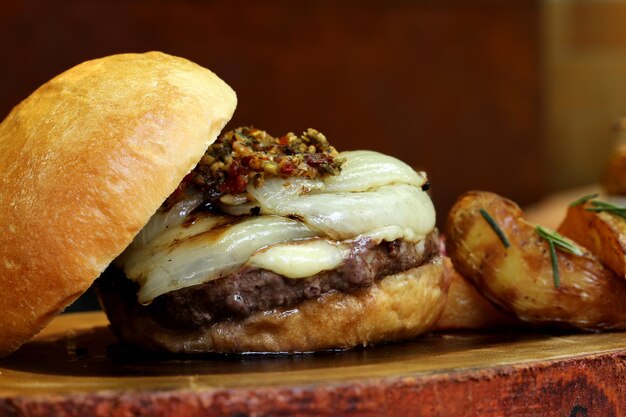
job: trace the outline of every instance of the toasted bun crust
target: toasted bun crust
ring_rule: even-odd
[[[119,291],[101,292],[100,296],[114,331],[120,340],[146,350],[178,353],[229,352],[303,352],[352,347],[413,338],[431,328],[439,316],[444,306],[450,277],[444,275],[442,258],[438,256],[428,263],[405,272],[383,278],[370,287],[353,293],[329,292],[316,299],[310,299],[293,308],[279,308],[257,313],[245,319],[232,319],[221,321],[207,328],[190,331],[172,330],[163,327],[140,309],[132,297],[123,299]]]
[[[0,356],[10,353],[35,334],[58,313],[76,299],[126,246],[193,167],[230,118],[236,105],[236,96],[231,88],[210,71],[186,60],[161,53],[116,55],[83,63],[47,82],[14,109],[0,126],[0,280]]]

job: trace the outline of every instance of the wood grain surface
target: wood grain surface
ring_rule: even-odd
[[[483,334],[472,333],[436,334],[415,341],[343,352],[329,352],[291,356],[244,355],[173,358],[157,357],[130,352],[115,344],[102,313],[81,313],[60,316],[41,334],[10,357],[0,360],[0,416],[240,416],[457,416],[623,416],[626,412],[626,333],[580,334],[532,333],[527,332]]]

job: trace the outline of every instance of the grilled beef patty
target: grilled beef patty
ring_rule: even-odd
[[[142,307],[137,301],[138,285],[127,279],[124,272],[112,265],[97,281],[96,289],[106,309],[118,310],[118,303],[125,303],[124,310],[133,310],[149,316],[163,327],[182,330],[208,326],[215,322],[228,318],[244,318],[256,312],[279,307],[292,307],[303,301],[333,290],[347,292],[370,286],[375,280],[422,265],[438,253],[438,235],[434,231],[424,240],[417,244],[400,240],[376,244],[369,239],[358,239],[353,242],[349,257],[336,269],[324,271],[307,278],[291,279],[267,270],[247,267],[210,282],[173,291],[155,298],[151,304]]]

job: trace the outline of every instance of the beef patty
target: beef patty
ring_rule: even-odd
[[[349,256],[341,265],[332,270],[323,271],[308,278],[291,279],[267,270],[246,267],[215,280],[205,283],[173,291],[155,298],[149,305],[142,306],[137,301],[138,284],[130,281],[120,269],[111,265],[96,282],[96,289],[107,311],[117,310],[121,303],[126,304],[122,308],[149,316],[163,327],[175,329],[193,329],[206,326],[226,318],[244,318],[256,312],[279,307],[291,307],[307,299],[314,298],[333,290],[347,292],[370,286],[376,280],[422,265],[438,254],[438,237],[436,231],[428,235],[426,239],[417,244],[400,240],[377,244],[369,239],[357,239],[351,244]]]

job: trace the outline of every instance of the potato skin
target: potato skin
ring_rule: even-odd
[[[506,314],[498,309],[475,288],[473,284],[455,270],[450,259],[445,256],[444,261],[445,274],[449,276],[450,284],[447,300],[444,309],[435,326],[435,331],[466,330],[522,327],[524,324],[510,314]]]
[[[586,210],[592,206],[591,201],[577,206],[568,208],[567,214],[558,231],[581,245],[593,253],[618,276],[626,279],[626,221],[608,212],[597,212]]]
[[[560,274],[560,287],[555,286],[548,244],[535,232],[535,226],[525,220],[521,209],[514,203],[493,193],[474,191],[461,196],[450,211],[445,229],[448,253],[456,269],[463,275],[471,279],[480,291],[495,303],[516,315],[519,319],[538,325],[552,325],[590,330],[626,328],[626,281],[617,277],[589,252],[583,249],[583,255],[577,256],[557,249],[556,253]],[[510,245],[507,249],[480,213],[481,207],[487,211],[507,236]]]

